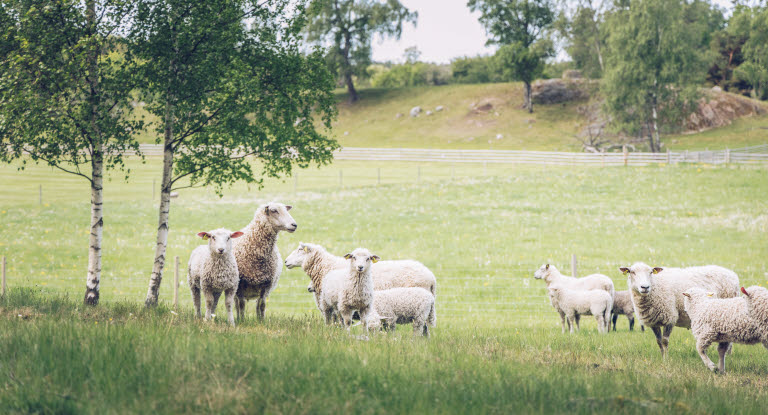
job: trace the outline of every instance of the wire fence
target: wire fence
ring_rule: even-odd
[[[761,164],[768,163],[768,144],[734,149],[695,151],[668,151],[664,153],[630,152],[625,148],[620,152],[587,153],[581,152],[531,151],[519,150],[463,150],[400,148],[376,148],[346,147],[334,152],[335,160],[373,161],[435,162],[440,163],[489,163],[512,164],[554,165],[629,166],[643,166],[651,164],[701,163],[716,164]],[[163,155],[163,146],[156,144],[141,144],[140,151],[144,156],[157,157]]]

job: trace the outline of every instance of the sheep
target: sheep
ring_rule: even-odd
[[[626,315],[629,321],[629,330],[633,332],[634,322],[634,307],[629,290],[619,291],[615,292],[613,306],[612,315],[613,331],[616,331],[616,324],[619,315]],[[644,331],[644,327],[641,323],[641,330]]]
[[[434,325],[433,321],[435,317],[434,307],[436,298],[428,291],[419,287],[399,287],[375,292],[372,311],[369,315],[369,328],[377,329],[383,326],[384,329],[394,330],[397,324],[413,323],[413,331],[414,335],[430,336],[428,325]]]
[[[334,314],[339,314],[342,324],[349,330],[351,325],[353,312],[357,311],[366,331],[368,331],[368,316],[371,310],[374,294],[374,290],[371,265],[379,261],[380,257],[363,248],[358,248],[343,257],[349,261],[347,269],[337,269],[330,272],[323,278],[319,298],[319,307],[325,316],[326,324],[331,324]]]
[[[389,260],[378,262],[371,266],[375,291],[399,287],[421,287],[431,292],[435,297],[436,289],[436,279],[434,275],[426,266],[415,260]],[[331,271],[335,269],[343,269],[347,267],[347,262],[344,258],[331,254],[320,245],[300,242],[298,246],[285,260],[285,264],[288,269],[301,267],[310,278],[308,291],[314,293],[316,305],[320,308],[318,300],[321,292],[323,278]],[[436,318],[430,321],[435,324]]]
[[[613,282],[610,277],[602,274],[593,274],[580,278],[576,278],[562,275],[554,265],[544,264],[534,273],[534,279],[543,279],[548,288],[553,284],[557,284],[575,289],[585,290],[598,289],[604,290],[610,294],[613,299],[615,291]],[[564,314],[558,309],[561,319],[562,332],[565,332],[566,319]]]
[[[236,241],[233,248],[240,274],[240,281],[236,296],[236,305],[238,320],[244,319],[246,302],[254,297],[257,301],[256,310],[258,319],[263,321],[265,311],[266,299],[270,293],[277,285],[282,269],[282,260],[277,245],[277,239],[280,231],[295,232],[297,225],[294,219],[288,212],[292,207],[280,203],[272,202],[257,208],[252,221],[242,230],[244,236]]]
[[[579,320],[581,315],[594,315],[597,321],[599,333],[607,333],[613,303],[613,299],[607,291],[599,289],[587,290],[581,290],[558,284],[554,284],[548,287],[548,292],[553,306],[567,317],[570,333],[574,332],[574,326],[579,330]]]
[[[752,286],[747,288],[741,287],[741,291],[745,297],[750,315],[764,327],[768,327],[768,289],[757,286]]]
[[[747,300],[742,297],[738,297],[722,299],[718,298],[711,298],[714,293],[706,291],[700,288],[693,287],[682,293],[684,297],[684,308],[691,321],[691,331],[696,341],[696,349],[705,365],[712,371],[725,373],[725,357],[732,343],[737,343],[750,345],[761,343],[768,349],[768,328],[750,316]],[[714,341],[718,343],[719,363],[717,369],[706,353],[708,348]]]
[[[681,294],[693,286],[714,292],[719,298],[732,298],[738,295],[739,283],[738,276],[732,271],[725,268],[713,265],[684,268],[664,268],[658,267],[652,268],[642,262],[638,262],[629,267],[621,267],[620,271],[626,275],[636,314],[642,324],[652,329],[662,355],[666,359],[670,334],[675,326],[691,329],[690,319],[684,308],[684,296]]]
[[[217,229],[207,232],[201,232],[196,235],[208,241],[208,245],[201,245],[194,249],[190,256],[188,264],[188,284],[190,288],[197,318],[201,317],[201,290],[205,298],[206,304],[205,320],[210,320],[222,292],[225,294],[225,304],[228,316],[228,321],[231,326],[235,325],[232,309],[234,298],[239,282],[239,273],[236,259],[233,254],[232,239],[238,238],[244,234],[240,231],[232,232],[226,229]]]

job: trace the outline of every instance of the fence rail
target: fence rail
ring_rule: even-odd
[[[345,147],[335,152],[333,157],[337,160],[372,161],[392,161],[466,163],[524,164],[545,165],[642,166],[652,164],[697,163],[720,164],[759,164],[768,163],[768,144],[743,148],[708,151],[669,151],[662,153],[631,152],[601,153],[509,150],[463,150],[400,148],[373,148]],[[151,144],[141,144],[140,153],[150,157],[163,156],[163,145]]]

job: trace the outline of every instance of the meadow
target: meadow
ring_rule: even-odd
[[[668,361],[662,361],[652,333],[628,332],[627,319],[619,318],[618,332],[599,337],[593,319],[584,318],[580,334],[561,335],[558,317],[549,304],[543,284],[532,276],[542,263],[552,263],[568,274],[571,253],[578,256],[580,276],[599,271],[613,278],[618,290],[627,286],[617,268],[640,260],[655,266],[682,266],[714,263],[736,270],[743,285],[768,284],[768,176],[763,168],[682,165],[635,168],[550,168],[517,166],[336,162],[330,167],[300,171],[297,178],[268,181],[263,189],[234,186],[219,199],[210,188],[184,190],[172,204],[168,256],[180,256],[183,282],[187,256],[200,241],[194,233],[223,226],[235,230],[247,224],[259,204],[275,199],[292,205],[299,230],[280,236],[279,246],[284,258],[302,241],[319,243],[338,255],[362,245],[385,259],[418,258],[437,275],[437,325],[430,340],[412,339],[409,327],[362,341],[359,326],[349,335],[340,328],[325,326],[306,289],[308,279],[300,269],[284,270],[278,287],[268,301],[266,322],[255,322],[252,302],[248,308],[249,318],[235,329],[193,321],[187,284],[180,285],[180,307],[172,309],[172,260],[166,271],[158,310],[145,310],[142,306],[151,266],[157,210],[151,185],[160,168],[158,160],[132,161],[130,182],[115,173],[105,189],[105,222],[101,306],[87,309],[81,305],[87,257],[88,190],[86,182],[36,166],[19,173],[14,166],[0,166],[0,255],[7,256],[10,293],[0,301],[0,413],[245,412],[288,413],[510,413],[644,413],[656,411],[684,413],[763,413],[768,391],[768,350],[736,345],[726,376],[709,373],[695,352],[691,333],[679,328],[672,334]]]

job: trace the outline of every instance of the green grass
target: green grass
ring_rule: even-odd
[[[577,110],[586,102],[551,105],[536,105],[534,114],[530,114],[522,108],[522,86],[518,83],[500,83],[496,84],[456,85],[394,89],[360,89],[360,101],[352,105],[346,103],[346,91],[336,91],[339,115],[333,126],[333,136],[344,146],[353,147],[489,149],[567,151],[582,151],[582,144],[576,137],[587,123]],[[693,150],[735,148],[768,143],[768,115],[737,119],[732,125],[695,134],[667,136],[661,139],[669,148]],[[432,110],[441,105],[446,109],[429,116],[409,117],[409,110],[415,106],[421,106],[424,111]],[[156,132],[145,132],[138,138],[145,143],[155,143]],[[472,107],[489,102],[493,108],[484,112],[473,112]],[[139,109],[136,113],[148,122],[157,119]],[[504,137],[497,139],[498,133]]]
[[[617,267],[637,260],[668,267],[714,263],[735,269],[744,285],[768,283],[768,176],[764,169],[696,165],[635,168],[558,168],[436,164],[337,162],[331,167],[300,172],[297,181],[268,181],[263,191],[237,185],[219,200],[210,189],[185,190],[172,204],[169,256],[180,256],[183,269],[189,252],[201,242],[194,233],[222,226],[236,229],[246,224],[259,204],[272,199],[293,204],[299,231],[281,236],[278,244],[284,258],[301,241],[320,243],[338,254],[362,245],[386,259],[417,257],[438,275],[438,325],[429,341],[411,340],[409,327],[362,342],[338,328],[325,328],[306,288],[308,280],[301,270],[285,270],[267,305],[267,321],[262,324],[250,319],[235,329],[192,321],[189,291],[181,285],[178,316],[167,309],[172,294],[169,271],[161,289],[162,306],[155,312],[141,309],[151,268],[157,206],[152,197],[152,181],[161,166],[154,158],[145,165],[131,161],[132,180],[124,184],[117,175],[106,187],[102,306],[92,309],[81,307],[87,255],[88,188],[84,182],[39,166],[20,173],[10,166],[0,166],[0,255],[8,256],[10,296],[0,301],[0,413],[55,412],[118,413],[126,412],[411,413],[524,412],[528,413],[761,412],[768,393],[768,350],[737,345],[726,376],[712,375],[697,357],[690,332],[677,328],[671,338],[670,358],[662,363],[652,333],[628,333],[626,319],[620,320],[618,333],[597,336],[594,321],[588,318],[577,336],[562,335],[541,283],[531,278],[535,268],[547,261],[567,271],[571,253],[578,254],[580,275],[599,271],[612,277],[618,289],[627,289]],[[39,184],[43,184],[43,205],[38,202]]]

